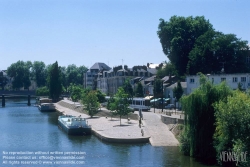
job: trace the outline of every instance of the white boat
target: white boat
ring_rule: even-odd
[[[40,103],[38,107],[40,111],[55,111],[56,109],[55,105],[52,103],[41,103],[41,105]]]
[[[63,115],[58,117],[58,126],[66,132],[67,134],[72,135],[90,135],[91,133],[91,126],[87,124],[87,122],[85,118],[76,117],[71,115]]]

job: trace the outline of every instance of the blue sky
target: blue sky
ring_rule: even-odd
[[[0,0],[0,69],[5,69],[13,63],[19,60],[28,61],[42,61],[46,64],[50,64],[56,61],[62,66],[66,66],[70,64],[83,65],[90,67],[96,62],[103,62],[112,67],[123,63],[131,67],[135,65],[146,65],[146,63],[160,63],[168,59],[163,53],[157,34],[159,19],[162,18],[167,21],[172,15],[183,16],[204,16],[208,19],[215,29],[224,33],[232,33],[237,35],[237,37],[250,42],[250,0],[66,0]]]

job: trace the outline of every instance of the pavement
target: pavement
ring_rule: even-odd
[[[63,100],[64,106],[59,105],[63,103],[61,102],[55,104],[58,111],[61,112],[65,115],[70,115],[77,116],[81,115],[82,118],[87,118],[89,126],[90,124],[95,135],[99,137],[100,139],[112,142],[130,143],[150,142],[152,146],[177,146],[179,143],[173,134],[169,129],[166,124],[162,123],[160,113],[147,112],[143,112],[143,122],[142,120],[143,125],[139,128],[139,120],[133,120],[121,119],[121,127],[120,124],[120,119],[118,118],[96,117],[90,118],[90,116],[83,113],[75,110],[72,105],[76,105],[76,109],[78,104],[74,104],[74,103],[68,100]],[[71,105],[68,109],[67,104],[65,107],[65,102]]]

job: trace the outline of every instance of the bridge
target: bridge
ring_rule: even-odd
[[[30,106],[31,105],[30,100],[32,98],[37,98],[37,96],[31,95],[27,95],[13,94],[5,94],[7,95],[3,94],[2,93],[2,97],[1,95],[0,98],[2,101],[2,107],[5,107],[5,99],[10,99],[23,98],[27,98],[27,105]]]

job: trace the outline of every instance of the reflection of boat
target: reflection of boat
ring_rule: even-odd
[[[40,111],[55,111],[56,109],[55,105],[52,103],[41,103],[38,107]]]
[[[69,115],[62,115],[64,116],[59,116],[58,121],[58,126],[64,130],[67,134],[72,135],[90,135],[91,133],[91,128],[89,124],[88,126],[86,119],[84,118],[77,117]]]

